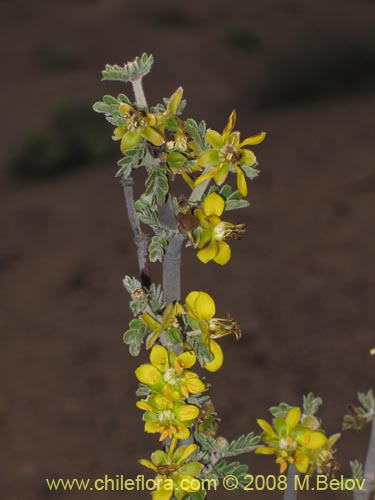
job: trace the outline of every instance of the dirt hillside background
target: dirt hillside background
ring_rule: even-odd
[[[135,408],[135,379],[133,371],[139,360],[130,358],[121,337],[130,319],[126,293],[120,282],[125,274],[136,274],[136,261],[120,186],[114,178],[117,146],[110,141],[111,128],[90,109],[91,103],[108,93],[131,92],[119,84],[100,83],[100,72],[106,62],[120,64],[147,50],[157,61],[145,84],[149,102],[158,102],[182,84],[189,103],[184,116],[205,119],[213,129],[222,129],[231,110],[237,108],[239,129],[248,135],[264,129],[269,133],[266,142],[255,149],[263,173],[250,186],[251,209],[229,214],[232,220],[248,224],[242,243],[233,242],[233,260],[224,268],[200,265],[189,248],[184,252],[183,291],[203,288],[215,296],[220,314],[230,311],[241,323],[245,334],[239,344],[224,338],[226,357],[223,369],[212,377],[214,402],[223,421],[220,433],[230,438],[257,428],[255,418],[267,418],[268,407],[282,401],[299,404],[303,394],[312,391],[325,400],[321,413],[327,432],[337,432],[349,404],[355,402],[356,393],[374,387],[375,361],[368,353],[375,344],[375,152],[374,129],[375,105],[375,2],[371,0],[321,1],[296,0],[168,2],[109,0],[44,1],[2,0],[0,8],[0,50],[3,72],[1,95],[3,121],[0,138],[0,341],[1,369],[0,411],[2,498],[6,500],[41,500],[49,498],[119,498],[126,493],[49,493],[44,477],[99,477],[119,474],[134,477],[145,470],[135,462],[157,448],[157,437],[144,435],[140,411]],[[344,474],[349,474],[348,459],[364,459],[368,430],[359,435],[349,431],[340,439],[338,457]],[[278,473],[270,457],[243,456],[252,473]],[[300,494],[301,499],[350,499],[349,492]],[[252,493],[255,499],[282,498],[279,492]],[[220,492],[222,499],[252,495]],[[130,492],[127,497],[145,498],[145,494]]]

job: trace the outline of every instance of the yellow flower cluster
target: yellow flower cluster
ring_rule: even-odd
[[[335,434],[328,438],[320,428],[320,423],[318,419],[312,415],[302,416],[300,407],[293,407],[287,413],[285,418],[277,417],[274,419],[273,426],[263,419],[257,419],[258,425],[263,429],[262,439],[266,446],[263,446],[256,449],[255,453],[259,454],[276,455],[276,461],[280,466],[280,472],[284,473],[289,464],[293,464],[299,472],[311,474],[315,469],[319,472],[329,472],[334,461],[333,456],[333,447],[341,434]]]

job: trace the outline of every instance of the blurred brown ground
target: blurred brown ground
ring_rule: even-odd
[[[330,98],[260,110],[256,105],[259,92],[266,82],[268,57],[294,51],[312,34],[324,33],[327,40],[343,34],[351,40],[374,28],[375,2],[367,0],[316,2],[290,0],[254,2],[212,0],[184,3],[112,0],[49,2],[45,1],[3,0],[0,7],[3,119],[0,154],[4,170],[8,157],[21,146],[26,135],[48,120],[51,110],[61,102],[79,98],[92,103],[106,93],[130,92],[130,88],[100,82],[100,71],[106,63],[122,63],[145,51],[153,53],[157,63],[145,83],[149,102],[157,102],[181,84],[189,103],[185,115],[207,120],[211,128],[222,128],[231,109],[237,108],[239,129],[246,135],[267,129],[267,141],[255,149],[263,172],[250,186],[251,208],[228,216],[230,220],[247,223],[248,229],[242,243],[233,242],[233,260],[224,268],[199,265],[189,248],[184,253],[183,290],[204,289],[215,295],[220,313],[231,312],[241,323],[245,334],[239,344],[223,339],[226,357],[222,371],[210,377],[214,401],[223,420],[220,432],[230,438],[257,428],[256,417],[268,417],[268,407],[283,400],[296,405],[309,390],[323,397],[322,419],[329,434],[338,431],[348,404],[355,401],[357,391],[374,387],[375,361],[367,353],[375,343],[375,239],[374,228],[375,190],[374,89],[333,94]],[[0,188],[0,280],[1,378],[0,409],[2,500],[38,500],[54,496],[44,485],[44,477],[98,477],[123,473],[130,478],[145,471],[135,462],[157,448],[157,437],[144,435],[140,411],[136,409],[134,368],[140,360],[130,358],[121,338],[130,318],[122,276],[137,274],[134,251],[121,192],[112,163],[99,162],[64,175],[35,182],[13,182],[3,173]],[[42,73],[35,68],[35,50],[41,46],[73,51],[83,64],[71,70]],[[348,459],[365,457],[367,431],[361,434],[347,433],[340,439],[338,457],[344,473],[349,474]],[[231,28],[254,29],[262,48],[249,54],[223,43],[223,35]],[[278,473],[270,457],[243,456],[252,473]],[[282,498],[279,492],[219,493],[223,497]],[[66,493],[61,498],[119,498],[126,493]],[[351,498],[350,492],[301,493],[303,499]],[[146,496],[129,492],[127,498]],[[111,131],[103,125],[103,134]]]

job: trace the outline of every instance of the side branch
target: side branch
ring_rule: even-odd
[[[375,477],[375,416],[373,416],[371,426],[371,431],[369,445],[367,453],[364,471],[364,475],[365,483],[362,490],[354,490],[354,500],[368,500],[373,492],[374,491]]]
[[[123,177],[120,181],[122,185],[124,193],[129,222],[134,235],[134,242],[136,247],[138,264],[142,286],[149,287],[151,283],[148,254],[149,236],[143,233],[140,222],[135,210],[134,203],[134,181],[132,176],[125,178]]]

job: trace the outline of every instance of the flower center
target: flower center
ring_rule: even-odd
[[[226,239],[240,239],[245,231],[245,224],[232,224],[228,222],[221,221],[220,223],[216,225],[213,229],[213,236],[215,240],[220,241]]]
[[[295,441],[290,436],[286,438],[281,438],[279,442],[279,448],[282,450],[294,451],[295,450],[297,445]]]
[[[175,385],[179,380],[179,378],[174,368],[168,368],[164,374],[164,381],[171,385]]]
[[[148,124],[146,118],[141,112],[133,110],[135,111],[128,112],[124,114],[125,121],[125,125],[127,129],[133,132],[137,132],[146,128]]]
[[[168,423],[173,421],[174,419],[174,415],[173,411],[168,409],[169,410],[164,410],[160,411],[159,416],[159,421],[162,423]]]
[[[168,475],[174,473],[178,468],[177,464],[165,464],[167,465],[158,466],[157,469],[157,473],[163,475]]]
[[[221,222],[215,226],[213,230],[213,235],[215,240],[220,241],[224,239],[226,235],[226,231],[225,222]]]
[[[240,324],[233,319],[231,315],[228,314],[227,318],[212,318],[209,322],[209,334],[211,338],[215,339],[229,334],[234,336],[238,341],[242,335]]]
[[[221,162],[225,162],[234,163],[238,162],[241,156],[241,154],[239,150],[230,144],[225,144],[219,151],[219,158]]]

